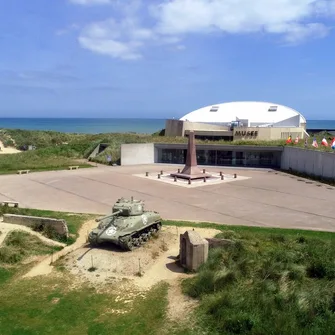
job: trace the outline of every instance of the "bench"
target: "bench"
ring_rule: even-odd
[[[15,207],[19,207],[19,202],[13,201],[3,201],[0,203],[4,206],[9,206],[9,204],[12,204],[14,208]]]
[[[79,166],[69,166],[69,170],[78,169],[79,169]]]
[[[27,174],[31,171],[29,170],[18,170],[17,173],[21,175],[22,174]]]

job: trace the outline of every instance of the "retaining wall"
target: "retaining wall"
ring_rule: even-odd
[[[16,224],[26,226],[32,228],[36,227],[37,226],[48,227],[52,227],[55,231],[55,232],[61,236],[68,237],[68,227],[65,220],[41,217],[28,216],[11,214],[3,214],[4,222],[12,224]]]
[[[309,150],[291,147],[284,147],[281,158],[281,169],[286,170],[292,169],[294,171],[308,174],[320,177],[329,178],[335,179],[335,153],[329,152],[323,152],[315,150]]]
[[[137,144],[121,144],[121,165],[132,165],[151,164],[155,164],[155,152],[154,143],[141,143]]]

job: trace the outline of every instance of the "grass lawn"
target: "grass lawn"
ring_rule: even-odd
[[[0,157],[0,174],[10,174],[17,173],[18,170],[31,170],[31,172],[54,170],[59,170],[68,169],[69,166],[74,165],[80,166],[80,168],[88,168],[93,166],[85,163],[78,163],[79,156],[65,156],[64,153],[59,153],[54,150],[41,149],[41,150],[23,152],[15,154],[2,154]]]
[[[159,334],[164,322],[165,312],[167,304],[167,284],[161,284],[154,287],[143,297],[137,297],[132,306],[122,301],[118,301],[115,294],[107,292],[99,293],[97,288],[84,285],[80,288],[69,290],[71,283],[68,279],[44,279],[37,281],[32,279],[13,283],[0,290],[0,333],[8,335],[32,335],[43,334],[100,335],[121,334],[128,335]],[[118,315],[117,311],[126,312]]]
[[[18,231],[11,231],[6,237],[3,243],[0,248],[0,291],[1,289],[1,285],[4,283],[21,270],[26,267],[21,265],[23,261],[30,257],[38,255],[50,254],[54,252],[62,249],[62,247],[52,246],[47,245],[42,243],[36,236],[33,236],[26,232]],[[0,331],[1,335],[3,333]]]
[[[193,278],[184,280],[182,285],[184,293],[198,300],[200,304],[195,313],[195,317],[199,324],[211,334],[333,334],[335,322],[335,234],[322,232],[257,228],[253,227],[220,227],[221,233],[217,237],[231,239],[236,243],[227,249],[211,249],[208,262],[202,266],[198,274]],[[206,223],[199,225],[214,228],[214,224]],[[178,223],[183,226],[190,223]],[[166,224],[174,225],[173,221]]]
[[[231,239],[235,243],[227,248],[210,249],[208,260],[195,275],[182,281],[182,289],[185,294],[198,300],[199,304],[194,311],[185,311],[186,316],[189,312],[191,323],[175,323],[168,319],[166,314],[168,303],[167,295],[169,284],[160,283],[133,299],[131,303],[119,300],[123,293],[120,284],[115,285],[111,282],[104,287],[88,285],[86,282],[76,286],[64,269],[56,271],[54,275],[22,280],[16,275],[10,279],[5,265],[0,263],[0,277],[3,281],[0,285],[0,334],[16,335],[45,334],[100,334],[265,334],[333,334],[335,319],[335,234],[325,232],[217,225],[212,223],[199,223],[164,221],[163,225],[188,226],[214,228],[221,231],[218,237]],[[16,246],[17,237],[10,240],[15,255],[9,259],[15,259],[16,274],[21,273],[30,267],[22,262],[31,254],[44,254],[52,250],[37,245],[41,242],[29,240],[29,245],[20,243]],[[48,216],[66,218],[72,221],[72,232],[77,232],[85,216],[57,212],[26,210],[31,215],[41,214]]]

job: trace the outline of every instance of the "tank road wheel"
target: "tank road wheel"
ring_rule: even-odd
[[[148,241],[149,238],[147,233],[143,233],[142,232],[141,237],[144,242]]]
[[[143,245],[145,242],[141,234],[138,238],[139,242],[139,245]]]
[[[150,229],[151,234],[154,235],[157,233],[157,229],[153,227]]]
[[[158,231],[161,230],[162,226],[161,222],[158,222],[156,225]]]
[[[133,238],[132,241],[133,241],[133,245],[136,246],[136,247],[140,245],[140,242],[138,238]]]
[[[134,245],[131,237],[127,237],[129,238],[124,238],[120,240],[121,244],[122,244],[122,248],[125,250],[132,251],[134,249]]]

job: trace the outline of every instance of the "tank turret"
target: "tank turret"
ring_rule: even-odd
[[[112,209],[112,213],[95,220],[99,223],[98,227],[91,231],[88,238],[90,243],[93,245],[97,245],[103,242],[109,242],[119,246],[125,250],[131,250],[136,247],[140,246],[150,239],[152,235],[157,233],[161,228],[161,218],[158,212],[152,211],[146,211],[144,208],[144,202],[140,200],[128,199],[122,197],[115,203]]]

